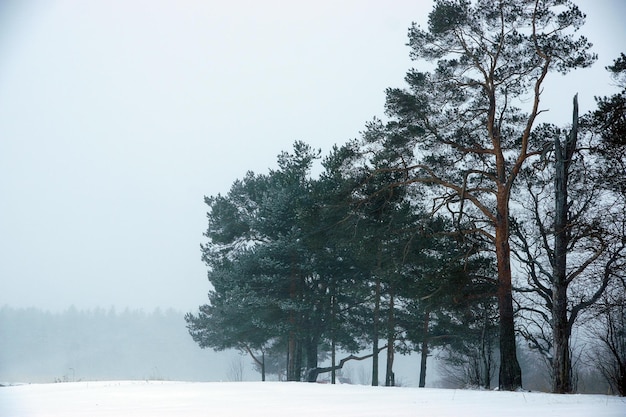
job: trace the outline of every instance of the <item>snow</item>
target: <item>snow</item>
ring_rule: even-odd
[[[216,416],[317,416],[359,417],[372,416],[430,416],[454,416],[559,417],[590,417],[626,416],[626,398],[600,395],[557,395],[544,393],[372,387],[365,386],[275,382],[223,382],[113,381],[18,385],[0,388],[0,417],[60,416],[125,417]]]

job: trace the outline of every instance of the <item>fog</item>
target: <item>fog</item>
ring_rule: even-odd
[[[406,34],[412,20],[425,24],[431,1],[369,1],[264,2],[238,1],[177,2],[105,1],[84,2],[65,0],[33,1],[4,1],[0,7],[0,215],[0,305],[61,310],[68,308],[171,308],[189,310],[204,302],[208,286],[199,250],[206,224],[203,196],[226,192],[232,182],[250,170],[264,172],[275,163],[275,156],[298,139],[328,151],[332,145],[358,136],[366,121],[383,114],[384,88],[402,85],[405,72],[410,66]],[[571,98],[578,91],[582,113],[593,108],[593,96],[613,93],[610,79],[603,67],[613,61],[626,41],[621,19],[626,7],[620,0],[598,2],[589,0],[577,2],[588,15],[586,31],[600,57],[594,69],[579,71],[567,79],[555,75],[546,81],[544,118],[560,123],[569,123]]]
[[[153,311],[104,309],[82,310],[71,307],[61,312],[51,312],[33,308],[12,308],[5,306],[0,308],[0,384],[65,382],[126,379],[132,380],[237,381],[260,381],[261,375],[253,365],[250,357],[236,350],[218,352],[200,349],[187,333],[183,313],[171,309],[165,310],[157,309]],[[419,356],[396,356],[396,371],[398,385],[416,386],[419,378]],[[342,380],[364,385],[371,385],[371,361],[348,363],[340,373]],[[437,383],[436,369],[432,368],[429,381]],[[269,375],[268,379],[279,380],[279,375]],[[322,374],[320,380],[328,379],[330,375]],[[385,366],[383,354],[382,359],[381,369]]]
[[[61,313],[52,313],[34,309],[12,309],[5,307],[0,310],[0,381],[5,383],[28,382],[64,382],[84,380],[123,379],[211,381],[228,380],[228,363],[238,358],[236,351],[222,354],[200,350],[186,333],[183,317],[173,310],[146,312],[128,310],[120,311],[99,309],[88,311],[81,311],[71,308]]]

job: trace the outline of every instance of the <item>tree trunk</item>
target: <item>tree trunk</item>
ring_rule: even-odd
[[[428,348],[429,330],[429,326],[430,312],[427,310],[424,317],[423,332],[423,337],[421,347],[421,358],[419,380],[419,388],[425,388],[426,375],[427,361],[429,346]]]
[[[372,342],[373,346],[372,349],[373,353],[372,362],[372,386],[378,386],[379,360],[378,354],[379,350],[378,346],[379,340],[379,326],[380,304],[380,289],[381,285],[380,278],[376,273],[375,282],[375,303],[373,315],[373,319]]]
[[[290,327],[288,345],[288,358],[287,381],[301,381],[302,377],[303,357],[303,347],[306,342],[303,337],[303,328],[302,316],[291,308],[289,312],[289,321]],[[295,306],[302,302],[302,291],[304,278],[298,268],[297,263],[297,256],[292,253],[291,262],[290,284],[289,293],[290,300]]]
[[[331,368],[332,366],[331,375],[331,384],[336,384],[336,346],[335,313],[335,305],[336,301],[335,296],[335,287],[333,284],[332,289],[330,314],[331,326]]]
[[[617,378],[618,380],[616,384],[617,386],[618,394],[623,397],[626,397],[626,365],[622,364],[619,364],[619,366]]]
[[[295,356],[296,346],[295,333],[293,330],[289,332],[288,340],[287,357],[287,381],[293,381],[294,372],[295,366],[295,360],[296,354]],[[292,318],[289,320],[292,321]]]
[[[311,370],[318,370],[318,337],[310,336],[306,340],[306,356],[307,382],[317,382],[317,372],[311,372]]]
[[[336,384],[336,343],[334,337],[331,342],[331,365],[332,369],[331,374],[331,384]]]
[[[498,276],[498,287],[497,292],[499,316],[499,336],[500,358],[499,385],[500,390],[514,391],[522,387],[522,380],[521,369],[517,357],[514,318],[512,290],[512,280],[510,256],[508,194],[503,190],[499,190],[497,197],[497,218],[495,224],[495,242]]]
[[[393,288],[394,287],[390,286],[390,297],[387,330],[388,337],[387,342],[388,347],[387,352],[386,369],[385,386],[395,386],[395,376],[393,371],[393,367],[395,351],[395,331],[394,308],[394,299]]]
[[[577,96],[574,96],[573,123],[572,129],[563,146],[559,137],[555,138],[555,220],[554,255],[552,281],[552,309],[553,343],[554,347],[553,356],[553,393],[572,393],[572,387],[571,363],[569,341],[571,333],[571,326],[568,319],[567,276],[567,248],[569,241],[568,205],[568,191],[569,167],[575,149],[577,138],[577,129],[578,109]]]
[[[492,355],[492,350],[491,339],[489,329],[489,310],[485,305],[483,327],[481,335],[481,346],[480,351],[482,366],[482,379],[481,383],[482,387],[488,390],[491,388],[491,377]]]
[[[261,359],[258,359],[252,350],[249,346],[244,344],[243,347],[258,366],[260,366],[261,370],[261,376],[263,383],[266,379],[265,364],[265,352],[263,348],[261,351],[261,355],[262,353]]]
[[[296,339],[295,360],[295,366],[293,370],[293,373],[291,381],[301,381],[302,379],[303,352],[303,343],[301,338]]]

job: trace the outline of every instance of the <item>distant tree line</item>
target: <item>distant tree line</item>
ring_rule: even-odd
[[[159,379],[200,381],[225,379],[228,371],[224,363],[226,358],[235,353],[219,354],[203,351],[188,337],[180,311],[158,309],[153,311],[102,309],[79,310],[73,307],[59,312],[51,312],[33,308],[14,308],[5,306],[0,308],[0,383],[31,383],[66,382],[84,380]]]
[[[549,73],[588,67],[596,60],[585,37],[575,35],[585,16],[572,1],[493,1],[436,0],[426,30],[414,25],[408,30],[412,59],[431,63],[430,71],[409,70],[405,88],[387,89],[386,119],[368,122],[361,138],[336,147],[324,156],[303,142],[296,142],[292,151],[279,154],[277,168],[264,175],[251,172],[235,182],[227,194],[207,197],[209,227],[201,250],[212,288],[208,304],[185,316],[190,335],[200,346],[215,349],[237,348],[250,354],[262,373],[282,373],[287,380],[315,381],[320,373],[334,373],[349,361],[372,357],[372,384],[379,384],[378,355],[386,353],[385,385],[394,385],[393,359],[396,353],[421,352],[420,387],[425,385],[426,358],[435,348],[461,371],[467,384],[490,388],[496,375],[499,389],[512,390],[522,387],[522,372],[518,358],[520,343],[547,361],[553,392],[566,393],[576,391],[575,365],[581,357],[612,364],[603,368],[615,391],[623,395],[626,358],[623,314],[626,264],[625,81],[624,54],[610,68],[622,90],[611,97],[597,99],[598,110],[579,117],[576,97],[572,107],[572,125],[563,127],[537,123],[543,112],[539,100]],[[571,343],[573,330],[595,329],[596,350],[575,351]],[[330,361],[330,366],[320,366],[320,359]],[[351,355],[338,359],[337,352]]]

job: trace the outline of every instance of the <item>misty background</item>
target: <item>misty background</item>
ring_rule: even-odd
[[[183,315],[205,303],[209,285],[199,251],[207,225],[203,196],[227,192],[232,182],[250,170],[263,173],[275,165],[276,155],[300,139],[325,152],[333,145],[358,136],[365,123],[375,116],[383,117],[384,88],[402,86],[404,75],[411,65],[406,33],[412,21],[425,25],[433,3],[428,0],[261,1],[154,1],[2,0],[0,4],[0,344],[0,381],[51,380],[70,378],[154,378],[226,381],[234,352],[218,353],[200,350],[186,333]],[[572,96],[578,92],[581,114],[595,108],[594,96],[611,95],[615,90],[605,69],[626,46],[626,4],[619,0],[580,0],[575,3],[589,16],[582,31],[593,43],[599,59],[593,68],[547,79],[541,121],[568,124]],[[418,361],[398,368],[398,374],[417,374]]]

